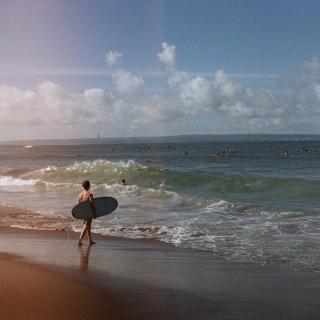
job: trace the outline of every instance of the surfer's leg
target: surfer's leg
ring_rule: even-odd
[[[87,232],[88,230],[87,220],[86,222],[85,220],[84,225],[82,231],[80,235],[80,237],[78,241],[78,245],[81,246],[82,244],[82,240]]]
[[[91,220],[89,221],[88,222],[88,235],[90,243],[91,244],[95,244],[95,243],[92,238],[91,229],[91,224],[92,220]]]

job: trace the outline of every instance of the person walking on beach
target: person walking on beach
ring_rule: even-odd
[[[90,181],[86,180],[82,183],[83,190],[84,189],[79,195],[79,203],[89,200],[90,201],[90,205],[93,212],[93,217],[95,217],[96,211],[95,204],[94,206],[93,199],[93,194],[89,191],[90,189]],[[89,242],[90,245],[95,244],[95,243],[92,238],[91,231],[92,218],[88,219],[85,219],[83,229],[80,235],[80,237],[78,241],[78,245],[81,246],[82,244],[82,240],[86,234],[88,232]]]

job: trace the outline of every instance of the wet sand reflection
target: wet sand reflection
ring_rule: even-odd
[[[91,247],[91,245],[89,245],[85,247],[84,246],[80,246],[78,247],[80,256],[80,270],[84,271],[88,271],[89,267],[89,262]]]

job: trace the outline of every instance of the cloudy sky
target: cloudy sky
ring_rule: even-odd
[[[0,4],[0,139],[94,137],[99,133],[103,137],[219,133],[320,133],[320,18],[320,1],[279,0],[275,1],[245,0],[208,0],[141,1],[121,0],[88,1],[30,0],[3,0]]]

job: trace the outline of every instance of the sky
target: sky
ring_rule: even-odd
[[[95,137],[98,133],[103,137],[136,136],[154,136],[188,134],[279,133],[320,133],[320,80],[319,1],[280,0],[276,1],[241,0],[198,0],[138,1],[120,0],[89,1],[75,0],[1,0],[0,5],[0,139],[76,138]]]

